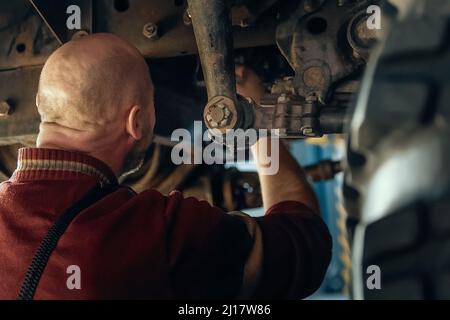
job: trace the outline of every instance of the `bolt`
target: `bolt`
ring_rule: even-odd
[[[11,106],[10,105],[7,101],[0,101],[0,117],[6,117],[10,115],[12,110]]]
[[[158,29],[156,24],[152,23],[148,23],[144,25],[143,30],[143,35],[147,38],[151,40],[153,40],[157,38],[158,36]]]
[[[310,137],[314,137],[315,135],[313,129],[310,127],[304,127],[302,130],[302,134],[305,136]]]
[[[191,25],[192,23],[192,19],[188,9],[186,10],[185,11],[183,15],[183,23],[187,26]]]
[[[278,97],[277,102],[280,103],[285,103],[289,101],[289,100],[286,94],[284,93],[283,93]]]
[[[231,112],[227,106],[222,103],[218,103],[214,105],[209,106],[208,113],[206,116],[206,119],[212,128],[223,127],[227,125],[232,117]]]

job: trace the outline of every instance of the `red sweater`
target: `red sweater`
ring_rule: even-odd
[[[76,217],[62,236],[48,262],[36,291],[35,299],[202,298],[227,298],[242,297],[265,298],[302,298],[314,292],[320,285],[330,260],[331,241],[327,228],[318,215],[298,202],[282,202],[272,207],[263,218],[256,219],[240,214],[227,214],[203,201],[184,197],[178,192],[173,192],[167,197],[154,190],[148,190],[138,194],[127,188],[121,188],[84,210]],[[118,184],[115,175],[103,162],[83,154],[59,150],[25,148],[19,151],[18,167],[9,181],[0,184],[0,299],[15,299],[35,251],[57,217],[97,183]],[[80,289],[68,289],[67,280],[71,275],[66,269],[73,265],[80,267]]]

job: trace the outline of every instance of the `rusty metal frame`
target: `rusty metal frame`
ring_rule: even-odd
[[[0,102],[12,104],[12,113],[0,119],[0,144],[9,144],[25,139],[31,139],[37,134],[39,118],[34,102],[40,69],[50,54],[63,42],[69,41],[74,34],[65,30],[66,10],[58,10],[62,15],[54,15],[54,11],[68,3],[66,0],[29,0],[28,6],[17,6],[25,13],[0,31]],[[141,0],[125,1],[129,7],[119,10],[115,6],[116,1],[104,0],[93,1],[89,0],[77,0],[69,3],[79,5],[82,10],[82,27],[88,31],[113,33],[135,45],[145,57],[158,58],[188,55],[198,53],[191,21],[187,13],[187,3],[182,1],[175,5],[173,1],[159,0]],[[270,14],[244,27],[232,26],[234,47],[256,47],[275,43],[275,31],[277,23],[275,16]],[[143,34],[143,27],[149,23],[155,24],[158,29],[158,37],[150,39]],[[240,20],[246,17],[236,15]]]

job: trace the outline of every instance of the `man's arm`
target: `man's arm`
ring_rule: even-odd
[[[271,155],[270,158],[278,157],[279,165],[279,169],[277,173],[273,175],[266,175],[262,173],[259,154],[264,150],[271,150],[270,146],[271,138],[260,138],[256,144],[252,146],[252,151],[257,169],[258,169],[264,208],[267,211],[276,204],[285,201],[296,201],[301,203],[315,212],[319,214],[319,206],[315,195],[310,186],[302,169],[288,151],[283,143],[279,143],[279,155]],[[261,144],[267,144],[268,148],[261,148]]]
[[[173,291],[176,297],[255,298],[302,298],[311,294],[320,286],[331,258],[331,237],[319,214],[317,201],[300,167],[282,145],[279,156],[279,171],[272,176],[261,175],[261,185],[266,215],[256,219],[242,213],[227,214],[203,201],[199,201],[193,198],[184,199],[180,193],[174,193],[164,200],[167,224],[165,237]],[[249,73],[238,78],[238,90],[245,88],[255,100],[264,92],[255,74]],[[253,149],[257,150],[264,141],[260,140]]]
[[[315,291],[322,281],[324,275],[331,258],[331,238],[327,229],[319,215],[319,206],[314,193],[306,178],[302,169],[286,148],[284,144],[270,138],[260,138],[259,142],[252,146],[252,151],[259,175],[263,202],[266,215],[262,218],[258,218],[257,222],[262,236],[263,250],[263,258],[259,278],[259,284],[254,293],[254,297],[260,298],[277,297],[295,298],[304,297]],[[256,103],[260,103],[265,91],[261,79],[250,69],[239,65],[236,69],[237,89],[239,94],[253,99]],[[266,176],[262,163],[267,163],[264,158],[260,161],[265,152],[272,150],[270,142],[279,143],[278,153],[266,155],[272,160],[278,160],[279,168],[275,174]]]
[[[167,256],[172,294],[177,298],[263,298],[279,298],[299,299],[310,295],[320,286],[331,258],[331,239],[326,226],[318,214],[314,213],[302,203],[295,201],[285,201],[276,204],[269,209],[264,217],[254,218],[242,213],[235,212],[228,214],[204,201],[199,201],[193,198],[183,198],[182,193],[176,192],[165,198],[152,190],[153,199],[149,199],[144,193],[139,195],[153,205],[163,203],[166,223],[164,240]]]

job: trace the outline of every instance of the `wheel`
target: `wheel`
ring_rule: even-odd
[[[349,130],[348,151],[348,168],[345,178],[344,195],[349,216],[352,242],[352,296],[357,299],[450,299],[450,74],[450,6],[448,1],[419,0],[405,18],[393,24],[386,39],[375,54],[366,71]],[[379,267],[380,287],[367,284],[374,279],[371,266]]]

